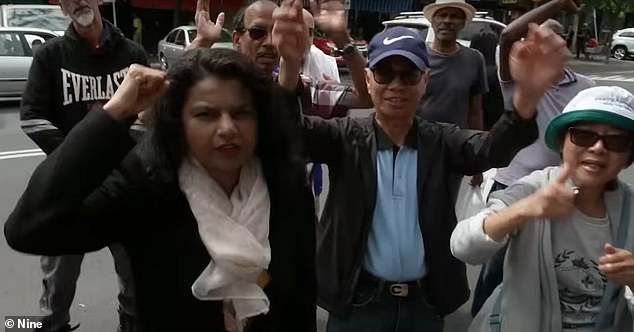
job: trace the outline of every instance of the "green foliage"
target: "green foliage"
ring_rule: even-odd
[[[584,2],[588,8],[595,8],[606,12],[612,14],[617,15],[621,15],[625,13],[630,13],[634,12],[634,1],[630,0],[586,0],[582,2]]]

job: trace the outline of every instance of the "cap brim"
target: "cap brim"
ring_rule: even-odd
[[[426,19],[430,22],[432,22],[432,19],[436,11],[442,8],[456,8],[462,10],[465,14],[466,22],[470,22],[475,16],[476,10],[474,7],[469,4],[465,3],[449,3],[437,4],[433,3],[428,5],[424,7],[423,12]]]
[[[545,142],[548,147],[555,151],[559,151],[557,139],[562,130],[564,130],[575,123],[582,122],[589,122],[605,124],[609,125],[634,133],[634,120],[631,119],[618,114],[600,110],[579,110],[561,114],[556,117],[549,123],[545,133]]]
[[[400,49],[396,49],[384,53],[369,61],[368,66],[369,68],[373,68],[381,61],[389,57],[394,56],[402,56],[409,60],[421,70],[424,70],[430,67],[421,59],[421,58],[410,52],[405,50]]]

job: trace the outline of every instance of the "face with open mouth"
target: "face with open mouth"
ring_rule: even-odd
[[[590,123],[579,123],[568,129],[566,133],[562,151],[563,160],[571,166],[573,171],[571,176],[576,185],[583,187],[602,188],[611,181],[617,178],[620,171],[627,167],[632,148],[632,135],[625,131],[606,124]]]
[[[210,176],[220,182],[222,178],[238,176],[242,167],[254,155],[257,139],[257,116],[255,107],[252,102],[251,95],[237,79],[225,79],[209,76],[199,82],[191,88],[186,102],[183,109],[182,118],[186,141],[189,152],[203,166]]]
[[[268,75],[272,74],[279,64],[279,55],[272,42],[272,38],[271,34],[273,25],[273,12],[277,6],[274,2],[256,2],[245,9],[244,20],[244,31],[234,32],[234,43],[239,51],[251,58],[261,72]]]

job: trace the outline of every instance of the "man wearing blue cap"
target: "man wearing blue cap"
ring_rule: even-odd
[[[489,132],[461,129],[454,125],[429,122],[416,117],[416,111],[429,78],[429,65],[425,43],[419,34],[408,29],[395,27],[377,34],[370,43],[366,80],[376,113],[361,119],[349,118],[328,120],[297,114],[308,159],[314,162],[327,163],[331,171],[330,191],[317,230],[317,263],[318,303],[330,312],[328,332],[443,331],[443,317],[460,307],[469,297],[465,266],[451,255],[449,239],[456,222],[452,198],[446,184],[450,173],[475,174],[490,168],[508,164],[516,152],[536,139],[535,106],[546,88],[563,69],[566,42],[548,30],[532,25],[530,35],[513,49],[512,72],[517,85],[512,109],[506,112]],[[289,107],[293,107],[293,91],[301,62],[303,31],[301,0],[287,0],[274,14],[273,40],[283,59],[280,75],[280,85],[287,89]]]

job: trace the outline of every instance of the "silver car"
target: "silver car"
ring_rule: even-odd
[[[0,101],[19,100],[25,88],[32,60],[33,55],[41,45],[48,40],[58,36],[53,31],[34,28],[22,28],[0,27]]]
[[[195,26],[179,26],[168,33],[165,38],[164,38],[158,42],[158,54],[160,65],[162,70],[167,70],[171,64],[175,62],[185,51],[185,50],[196,37],[197,31]],[[233,48],[231,33],[227,30],[223,29],[220,40],[211,47]]]
[[[489,16],[487,12],[477,12],[472,21],[468,22],[465,26],[459,33],[458,38],[458,42],[464,46],[469,47],[474,36],[478,34],[482,29],[491,30],[499,37],[506,25]],[[419,32],[429,42],[434,41],[434,32],[431,28],[431,24],[425,17],[423,11],[419,12],[405,12],[401,13],[392,20],[381,22],[387,28],[397,26],[402,26]]]
[[[612,38],[612,50],[611,50],[613,57],[620,60],[625,59],[628,57],[634,57],[634,28],[629,28],[620,30],[615,33]]]

